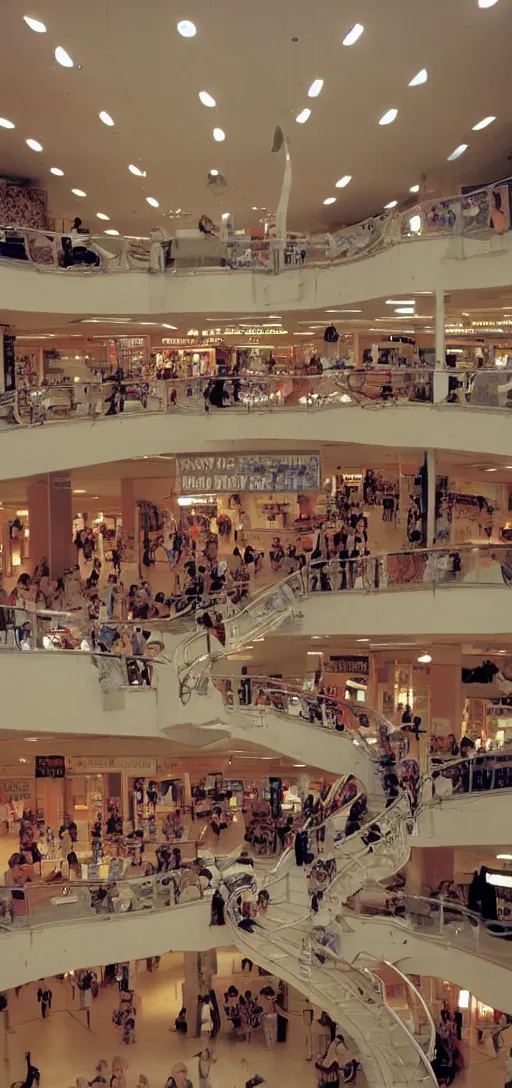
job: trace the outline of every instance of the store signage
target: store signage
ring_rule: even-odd
[[[30,782],[28,780],[12,779],[0,780],[0,796],[4,801],[26,800],[30,800],[31,794]]]
[[[232,336],[251,337],[256,336],[273,337],[277,336],[288,335],[288,330],[278,327],[257,326],[253,327],[226,327],[224,330],[224,336]]]
[[[486,716],[490,718],[504,718],[508,719],[512,718],[512,708],[504,706],[486,706]]]
[[[90,773],[110,773],[125,771],[138,775],[156,775],[156,757],[88,757],[66,757],[66,768],[69,772],[77,774]]]
[[[316,454],[291,453],[273,454],[246,453],[238,455],[221,454],[210,456],[190,456],[178,458],[178,491],[184,494],[207,492],[296,492],[320,489],[320,456]]]
[[[65,777],[65,759],[61,756],[35,756],[35,778],[45,778],[60,779]]]
[[[326,672],[339,673],[369,677],[369,658],[366,656],[347,655],[349,656],[331,656],[330,659],[323,664],[322,671]]]
[[[217,346],[221,345],[223,341],[221,336],[201,336],[190,336],[178,338],[162,338],[161,345],[180,347],[190,346],[194,347],[207,346]]]

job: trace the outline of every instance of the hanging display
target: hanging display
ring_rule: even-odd
[[[320,458],[319,454],[298,453],[260,454],[256,452],[237,455],[219,454],[211,456],[187,456],[178,458],[178,488],[184,494],[198,492],[292,492],[320,490]]]

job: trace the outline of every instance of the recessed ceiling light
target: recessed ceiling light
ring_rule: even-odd
[[[222,218],[223,220],[227,220],[230,216],[231,214],[230,212],[226,212],[222,214]]]
[[[300,763],[298,764],[294,764],[292,765],[296,768],[302,768],[306,766],[305,764]]]
[[[88,195],[83,190],[75,188],[71,190],[74,195],[83,198],[84,198]]]
[[[56,176],[60,177],[64,176],[64,171],[63,171],[59,168],[55,167],[51,167],[53,168],[50,168],[50,172]]]
[[[219,172],[217,169],[211,169],[209,172],[210,175],[214,177],[218,176]]]
[[[414,314],[414,307],[403,306],[395,308],[395,314],[410,315]]]
[[[55,50],[55,58],[60,65],[68,68],[72,68],[74,66],[74,62],[70,56],[62,46],[58,46]]]
[[[449,155],[447,161],[453,161],[457,159],[467,150],[469,145],[465,144],[461,144]]]
[[[211,108],[216,107],[216,100],[206,91],[203,90],[199,92],[199,96],[200,100],[204,106]]]
[[[43,152],[43,146],[37,141],[31,138],[30,138],[25,141],[28,146],[33,150],[37,152]]]
[[[413,87],[421,85],[426,83],[428,79],[428,71],[424,68],[417,73],[409,83],[409,87]]]
[[[140,177],[144,177],[146,176],[146,172],[141,170],[139,167],[133,164],[129,164],[128,168],[131,173],[135,175]]]
[[[346,35],[343,40],[342,44],[345,46],[350,46],[354,44],[359,39],[362,34],[364,29],[363,25],[356,23]]]
[[[389,202],[383,207],[387,210],[387,209],[391,209],[397,206],[398,201],[397,200],[393,200]]]
[[[33,18],[29,16],[25,15],[23,18],[27,25],[34,31],[38,33],[45,33],[47,29],[45,24],[39,20]]]
[[[220,128],[216,127],[213,131],[213,137],[216,142],[223,142],[225,139],[225,135],[224,131]]]
[[[110,127],[114,126],[114,121],[109,113],[105,111],[100,111],[99,116],[100,120],[106,125]]]
[[[410,187],[409,190],[410,193],[418,193],[420,188],[419,184],[417,184]]]
[[[384,114],[378,122],[380,126],[384,126],[390,124],[396,119],[398,111],[396,108],[391,108]]]
[[[419,656],[418,655],[417,661],[420,663],[430,663],[432,660],[431,654],[425,653]]]
[[[324,81],[321,79],[315,79],[311,85],[308,91],[308,97],[313,98],[318,97],[323,87]]]
[[[86,494],[86,489],[73,489],[73,494]]]
[[[323,201],[324,205],[329,205],[334,203],[335,201],[336,203],[336,197],[330,197],[328,198],[327,198]]]
[[[486,9],[491,7],[495,5],[498,1],[499,0],[478,0],[478,6],[482,9]]]
[[[488,473],[495,472],[499,471],[498,470],[498,469],[494,467],[491,467],[484,470]]]
[[[9,120],[5,118],[0,118],[0,127],[2,127],[8,129],[14,129],[15,127],[14,123]]]
[[[401,306],[415,306],[415,300],[413,299],[406,300],[402,299],[386,299],[386,305]]]
[[[187,38],[192,37],[196,35],[196,27],[194,23],[189,20],[181,20],[177,25],[177,29],[180,35]]]
[[[149,205],[153,207],[158,208],[159,206],[159,202],[156,198],[152,197],[147,197],[146,200]]]
[[[479,131],[487,127],[496,120],[496,116],[488,116],[473,126],[473,131]]]
[[[178,327],[175,326],[171,324],[165,323],[164,324],[163,322],[162,327],[165,328],[173,330],[177,330]]]
[[[336,182],[335,187],[339,188],[343,188],[347,186],[352,179],[352,175],[345,175]]]
[[[496,860],[508,860],[512,861],[512,855],[510,854],[500,854],[496,855]]]
[[[97,218],[101,220],[109,221],[110,217],[104,213],[96,213]]]
[[[333,313],[340,314],[356,313],[360,313],[363,311],[360,309],[329,309],[324,312],[332,314]]]
[[[368,638],[360,638],[355,641],[358,643],[370,642],[370,639]]]
[[[37,737],[26,737],[24,738],[23,738],[25,742],[35,743],[39,740],[38,739]]]
[[[106,229],[104,233],[108,235],[115,236],[119,236],[119,231],[118,231],[114,229]]]
[[[296,120],[297,123],[304,124],[308,120],[311,115],[311,111],[309,108],[305,108],[297,115]]]

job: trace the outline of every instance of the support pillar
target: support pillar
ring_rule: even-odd
[[[460,648],[441,650],[434,647],[432,651],[433,660],[429,667],[430,673],[430,717],[431,735],[447,735],[452,731],[458,741],[460,738],[464,698],[462,686],[462,657]]]
[[[427,534],[426,544],[429,548],[433,546],[435,542],[435,531],[436,513],[435,509],[436,493],[436,457],[435,450],[427,450]]]
[[[434,403],[440,403],[446,400],[448,393],[448,374],[446,373],[445,360],[446,351],[445,340],[445,298],[444,289],[436,287],[435,294],[435,371],[433,376],[434,390]]]
[[[135,542],[137,519],[137,503],[135,491],[135,479],[123,478],[121,482],[122,535],[125,548],[125,558],[126,562],[131,563],[135,562]]]
[[[52,578],[62,577],[65,569],[74,565],[75,561],[72,534],[72,498],[70,475],[53,473],[37,480],[27,488],[30,532],[30,558],[33,567],[43,556],[47,558]]]
[[[442,880],[454,880],[455,852],[453,847],[441,847],[437,846],[434,848],[412,848],[411,856],[406,868],[407,890],[410,895],[429,896],[432,890],[436,889]]]
[[[188,1035],[197,1038],[201,1035],[200,1010],[197,997],[207,995],[212,987],[212,977],[217,971],[216,951],[213,949],[206,952],[184,952],[184,980],[182,988],[182,1003],[187,1012]]]

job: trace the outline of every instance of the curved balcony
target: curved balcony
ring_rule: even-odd
[[[231,313],[278,310],[310,305],[311,297],[322,307],[380,296],[384,282],[389,293],[407,293],[413,280],[417,291],[431,291],[439,283],[447,290],[510,285],[510,235],[492,229],[493,186],[474,193],[427,201],[402,213],[390,212],[329,235],[255,242],[245,236],[206,237],[200,233],[188,243],[178,238],[171,246],[157,237],[116,239],[106,236],[81,236],[78,248],[68,235],[6,225],[0,250],[0,287],[4,306],[7,310],[75,314],[147,314],[203,312],[205,296],[211,313],[226,311],[226,278],[229,283]],[[506,258],[495,261],[497,252]]]
[[[448,451],[465,450],[503,456],[512,455],[510,424],[512,371],[492,369],[473,371],[382,368],[378,369],[330,370],[319,376],[285,374],[270,376],[246,374],[237,378],[148,380],[127,382],[116,412],[112,414],[112,381],[34,387],[0,395],[0,458],[11,478],[108,462],[161,453],[208,453],[239,441],[276,441],[296,443],[299,432],[304,442],[325,442],[327,436],[342,433],[345,442],[359,445],[368,432],[361,429],[361,410],[371,410],[372,443],[394,449],[400,434],[400,448],[425,449],[435,446]],[[201,428],[191,427],[190,416],[202,419]]]

